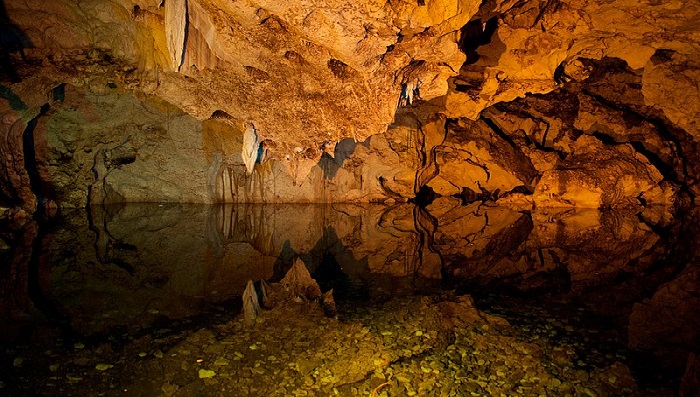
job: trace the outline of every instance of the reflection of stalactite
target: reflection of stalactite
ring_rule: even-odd
[[[101,263],[106,264],[113,264],[127,271],[130,275],[134,273],[134,267],[126,261],[120,258],[119,252],[125,249],[133,252],[136,248],[129,244],[124,243],[113,237],[110,233],[107,226],[110,218],[105,207],[101,205],[95,205],[89,206],[87,214],[88,218],[89,228],[95,235],[95,239],[94,246],[97,260]]]
[[[88,197],[87,201],[89,205],[103,205],[105,198],[105,180],[107,172],[107,168],[105,162],[105,150],[101,148],[95,155],[92,169],[94,180],[88,189]]]
[[[406,152],[410,153],[411,149],[415,150],[417,154],[414,159],[414,156],[409,156],[410,162],[409,167],[415,170],[418,166],[416,159],[420,160],[422,154],[421,151],[421,143],[418,138],[419,131],[412,129],[408,129],[406,139]]]
[[[9,255],[6,256],[10,261],[7,268],[2,270],[9,269],[9,277],[4,277],[0,278],[0,291],[3,304],[0,305],[0,309],[7,309],[11,317],[17,319],[21,319],[28,315],[33,303],[30,297],[29,272],[32,268],[31,264],[39,253],[35,250],[40,247],[36,241],[40,241],[39,234],[39,227],[35,221],[29,221],[22,228],[21,232],[13,242],[13,246]],[[2,276],[6,275],[4,270]]]
[[[417,258],[420,262],[417,267],[418,273],[426,277],[433,278],[441,278],[441,274],[424,274],[429,270],[442,269],[443,265],[443,259],[439,252],[434,246],[434,234],[437,227],[437,220],[424,209],[418,206],[414,206],[414,219],[416,230],[419,235],[419,243],[417,246]],[[433,266],[437,262],[439,266]]]
[[[428,147],[428,143],[426,139],[426,134],[429,133],[428,125],[419,124],[417,140],[417,151],[421,167],[417,167],[414,188],[416,193],[432,179],[439,174],[439,169],[436,158],[436,149],[444,143],[449,133],[449,122],[442,119],[439,126],[441,130],[440,140],[430,147]]]
[[[216,227],[219,237],[223,244],[230,243],[248,243],[257,250],[266,255],[275,255],[273,244],[273,238],[274,222],[270,222],[269,217],[265,215],[265,206],[261,204],[251,204],[227,203],[221,205],[217,212]]]

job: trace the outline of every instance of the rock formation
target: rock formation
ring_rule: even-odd
[[[487,198],[522,207],[595,207],[672,204],[698,194],[699,149],[700,11],[691,0],[672,3],[592,0],[488,1],[349,2],[344,0],[302,2],[189,0],[98,0],[86,4],[65,0],[37,6],[20,0],[7,0],[0,12],[2,31],[0,108],[3,128],[0,200],[27,209],[131,201],[204,202],[317,202],[409,200],[421,191],[471,200]]]

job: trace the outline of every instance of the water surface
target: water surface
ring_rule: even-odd
[[[421,296],[471,295],[479,309],[505,318],[524,335],[545,337],[574,346],[587,357],[585,365],[603,367],[619,361],[630,368],[640,386],[649,390],[677,390],[689,353],[699,349],[700,304],[694,214],[679,215],[666,208],[625,212],[578,210],[521,211],[480,203],[464,206],[457,201],[440,200],[425,209],[410,205],[227,205],[137,204],[63,212],[48,222],[4,226],[0,294],[0,339],[4,347],[2,388],[29,393],[36,378],[53,385],[61,381],[38,357],[50,357],[78,346],[98,347],[108,345],[115,355],[135,340],[166,335],[185,335],[233,320],[241,310],[240,297],[248,280],[279,281],[295,259],[300,257],[324,291],[333,287],[341,321],[356,318],[360,309]]]

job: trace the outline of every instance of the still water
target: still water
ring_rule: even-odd
[[[479,203],[464,206],[458,201],[441,199],[424,209],[411,205],[205,205],[139,204],[63,212],[48,222],[3,225],[0,276],[1,395],[623,395],[676,395],[692,353],[700,350],[700,273],[696,251],[698,239],[696,214],[677,214],[666,208],[623,212],[587,210],[522,211]],[[241,296],[248,280],[279,281],[298,257],[325,291],[333,287],[338,316],[322,316],[311,302],[285,302],[263,312],[253,328],[240,322]]]

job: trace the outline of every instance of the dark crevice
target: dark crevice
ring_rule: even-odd
[[[632,141],[630,143],[635,150],[637,152],[641,154],[648,159],[650,163],[658,169],[662,174],[666,180],[670,180],[676,182],[681,182],[679,177],[675,171],[672,166],[663,161],[657,154],[649,150],[645,147],[643,142],[639,141]]]
[[[462,205],[468,205],[476,202],[480,202],[484,203],[488,201],[497,201],[501,194],[500,189],[497,189],[492,192],[479,185],[480,192],[476,192],[468,187],[462,187],[462,192],[453,196],[460,199]]]
[[[38,123],[39,118],[45,114],[50,108],[49,104],[44,104],[40,109],[40,113],[28,123],[26,128],[22,136],[23,146],[24,167],[28,175],[31,189],[38,201],[37,214],[40,218],[43,213],[44,205],[47,199],[43,190],[40,172],[37,166],[37,161],[35,149],[34,131]]]
[[[415,197],[408,200],[411,203],[413,203],[422,208],[426,207],[432,203],[439,195],[430,187],[426,185],[420,186],[420,188]]]
[[[466,65],[477,63],[480,55],[476,51],[478,47],[491,43],[491,39],[498,26],[498,17],[492,17],[483,23],[481,19],[477,19],[470,21],[460,29],[460,37],[458,43],[460,50],[467,56]]]
[[[518,149],[518,145],[513,141],[511,137],[504,132],[497,124],[490,119],[482,115],[481,118],[488,127],[502,139],[508,143],[512,147]]]
[[[180,59],[178,60],[177,71],[180,71],[182,66],[184,63],[187,50],[187,45],[189,38],[190,21],[189,20],[189,7],[185,3],[185,15],[184,36],[182,48],[182,53]]]
[[[544,7],[541,8],[533,23],[533,27],[540,23],[546,13],[548,12],[551,14],[555,13],[558,9],[560,5],[559,0],[548,0]],[[543,26],[541,31],[545,31]]]
[[[11,109],[20,111],[28,108],[26,104],[22,100],[19,96],[14,93],[10,88],[0,84],[0,98],[7,100]]]
[[[672,166],[663,161],[657,154],[645,148],[643,142],[639,141],[621,142],[616,141],[611,135],[596,131],[592,135],[606,145],[615,146],[620,145],[629,144],[634,148],[636,152],[644,156],[653,166],[659,170],[666,180],[682,184],[683,182],[679,180],[678,176]]]
[[[650,59],[651,62],[655,65],[662,64],[668,62],[672,60],[674,54],[676,54],[676,51],[671,49],[657,49]]]
[[[688,176],[687,163],[680,140],[670,129],[665,121],[657,117],[646,117],[628,106],[625,106],[609,100],[603,96],[590,92],[586,90],[581,91],[598,101],[605,106],[618,111],[631,117],[639,118],[648,122],[653,125],[661,137],[665,140],[672,143],[676,156],[681,162],[682,171],[683,175],[679,175],[672,167],[665,163],[663,169],[669,170],[669,174],[665,174],[661,167],[659,170],[667,179],[686,184]],[[658,155],[654,154],[654,157],[658,158]],[[649,162],[653,161],[650,157]]]
[[[558,65],[554,72],[554,79],[557,84],[563,84],[572,81],[572,77],[567,74],[566,75],[565,69],[566,65],[566,61],[564,61]]]
[[[512,140],[512,138],[496,125],[497,124],[487,117],[481,116],[484,121],[496,134],[507,142],[514,148],[519,149],[518,145]],[[566,159],[568,153],[556,149],[552,147],[543,146],[543,143],[535,141],[526,134],[523,134],[527,141],[535,146],[535,148],[544,152],[555,153],[562,160]],[[541,122],[547,124],[544,120],[535,117],[527,113],[520,111],[516,111],[500,106],[496,105],[496,108],[505,113],[507,113]]]
[[[222,110],[216,110],[211,114],[210,119],[218,119],[233,120],[232,116],[226,112]]]
[[[515,187],[508,192],[506,193],[519,193],[529,195],[533,194],[533,193],[532,189],[524,185],[520,185]]]
[[[62,83],[54,87],[51,91],[51,97],[53,101],[58,102],[63,102],[65,99],[65,89],[66,83]]]
[[[343,62],[337,59],[331,58],[327,63],[328,68],[333,74],[337,78],[343,80],[352,77],[354,74],[354,70],[350,66]]]

